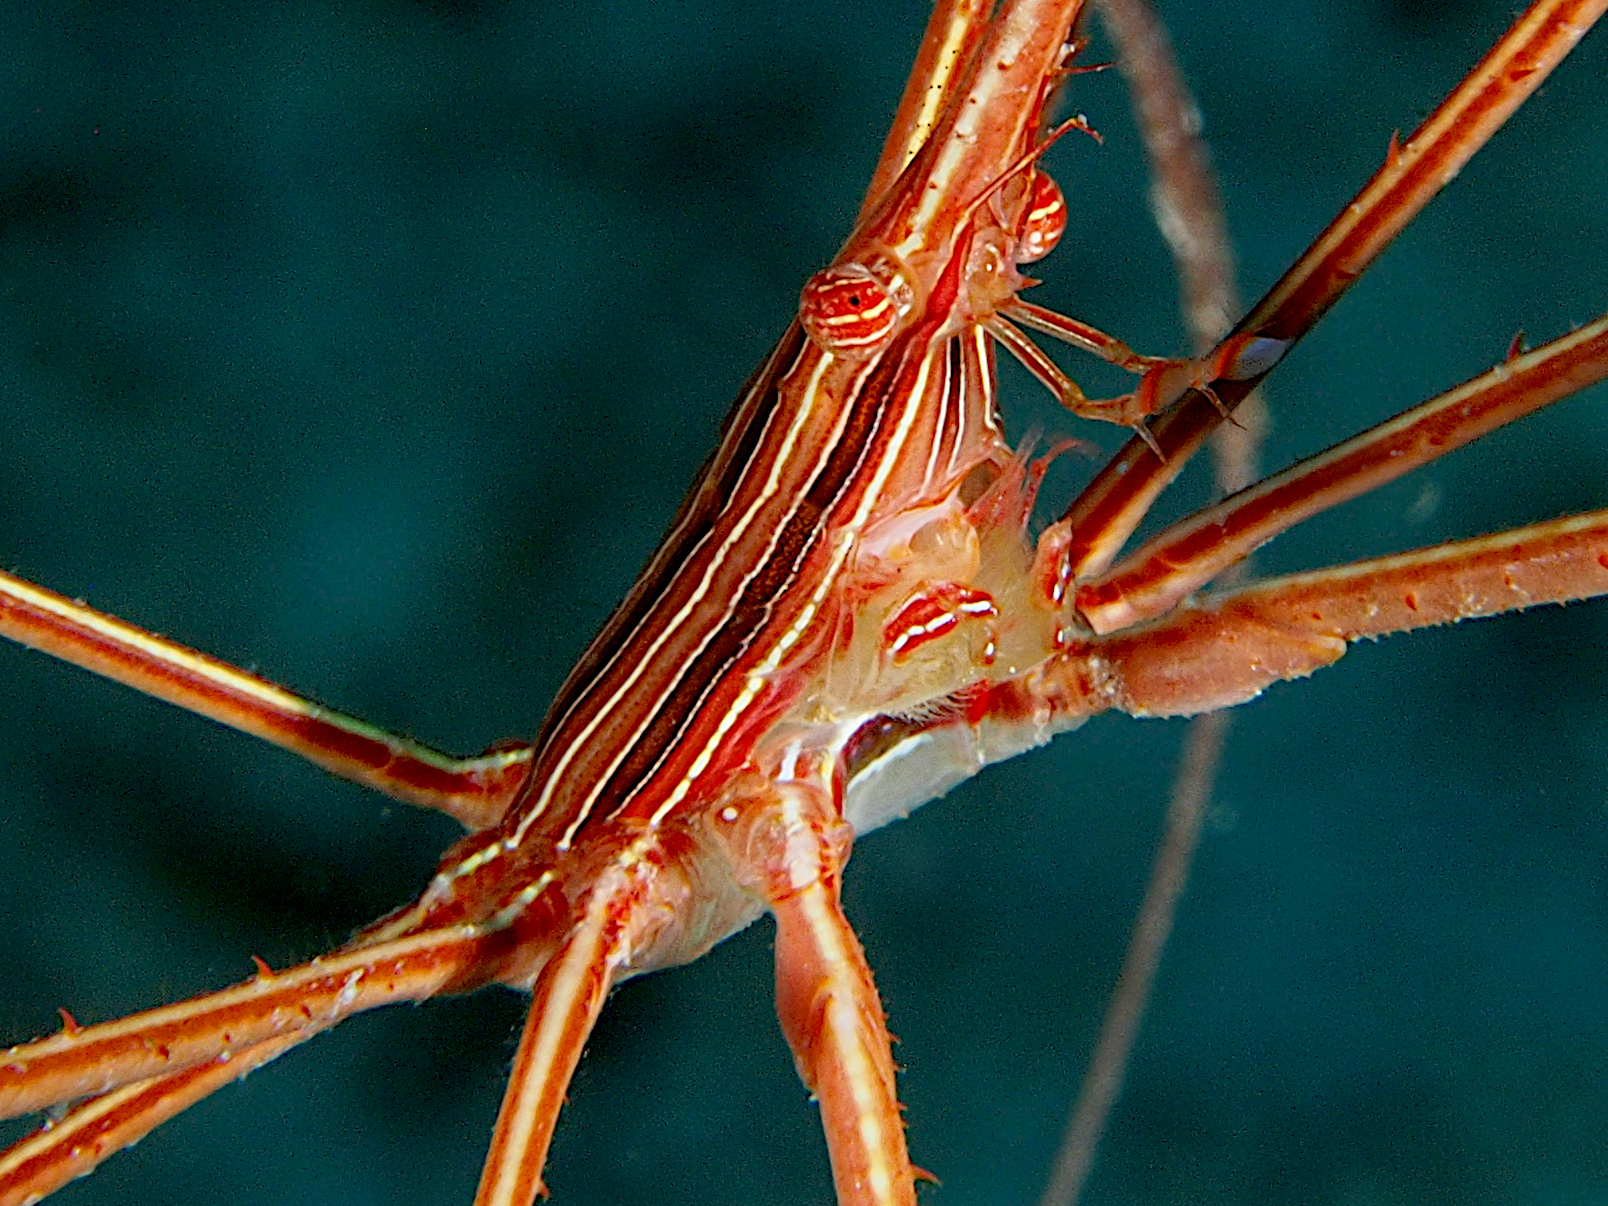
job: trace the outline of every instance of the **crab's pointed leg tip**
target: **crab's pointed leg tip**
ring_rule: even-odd
[[[1150,429],[1141,420],[1132,425],[1134,432],[1148,447],[1162,463],[1166,464],[1166,456]]]
[[[1197,387],[1199,391],[1212,405],[1223,419],[1235,425],[1240,426],[1234,419],[1231,411],[1223,402],[1217,392],[1208,385],[1201,385]]]

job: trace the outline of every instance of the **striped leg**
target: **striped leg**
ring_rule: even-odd
[[[0,1051],[0,1118],[15,1117],[241,1053],[248,1047],[289,1034],[312,1035],[356,1013],[387,1004],[470,990],[492,980],[506,955],[506,943],[500,934],[459,926],[421,933],[359,949],[340,951],[281,972],[262,971],[253,979],[223,990],[97,1025],[67,1027],[53,1036]]]
[[[1112,708],[1141,716],[1192,715],[1249,701],[1277,680],[1303,677],[1343,656],[1350,642],[1537,606],[1608,595],[1608,511],[1597,511],[1410,552],[1266,580],[1177,608],[1160,620],[1110,635],[1076,642],[1038,677],[1032,689],[1036,703],[1067,718]]]
[[[885,1016],[860,944],[841,907],[839,884],[853,835],[824,790],[783,782],[770,796],[717,810],[714,825],[742,883],[764,897],[776,919],[776,995],[778,1015],[802,1080],[819,1102],[830,1155],[839,1206],[914,1206],[914,1172],[908,1157]]]
[[[643,919],[652,912],[640,867],[640,850],[628,849],[586,898],[584,910],[562,946],[537,974],[531,1007],[515,1058],[475,1200],[475,1206],[530,1206],[538,1195],[546,1192],[540,1176],[565,1094],[585,1044],[620,969],[643,939]]]
[[[161,1076],[123,1086],[77,1104],[59,1121],[49,1123],[0,1154],[0,1206],[25,1206],[90,1173],[106,1158],[136,1143],[168,1119],[226,1085],[240,1079],[316,1033],[304,1031],[265,1040],[234,1054]]]
[[[452,757],[314,703],[256,675],[6,573],[0,572],[0,635],[282,747],[333,773],[412,804],[444,811],[475,832],[496,825],[528,775],[532,752],[528,745],[507,744],[470,758]]]
[[[0,1206],[16,1206],[37,1200],[140,1139],[170,1117],[355,1012],[402,1000],[415,1000],[477,986],[495,973],[506,945],[497,934],[486,936],[467,926],[415,934],[358,950],[346,950],[276,974],[264,968],[252,980],[225,990],[107,1023],[81,1027],[72,1023],[54,1036],[0,1051],[0,1117],[18,1116],[78,1100],[65,1115],[0,1152]]]

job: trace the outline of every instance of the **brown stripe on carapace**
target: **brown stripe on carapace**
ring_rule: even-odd
[[[630,591],[575,665],[549,708],[536,741],[538,757],[561,724],[640,627],[648,614],[663,595],[665,583],[680,571],[736,492],[736,485],[749,466],[779,400],[779,384],[793,368],[806,343],[801,327],[795,321],[784,334],[778,347],[745,384],[723,422],[717,447],[702,467],[671,524],[669,537],[652,555]]]
[[[656,814],[671,793],[704,794],[683,779],[701,758],[699,776],[716,775],[747,756],[753,737],[804,689],[800,676],[779,674],[760,698],[741,702],[752,669],[771,657],[812,596],[819,598],[830,561],[822,536],[859,509],[871,489],[891,490],[902,499],[915,483],[887,460],[913,457],[925,468],[936,433],[925,430],[893,451],[888,443],[907,422],[910,406],[930,405],[928,362],[948,352],[940,335],[953,316],[964,254],[955,254],[934,286],[923,320],[897,337],[876,360],[821,388],[826,414],[837,413],[829,447],[816,449],[787,490],[772,532],[744,539],[749,565],[733,562],[723,576],[740,592],[734,601],[691,620],[678,637],[680,652],[653,650],[655,615],[688,590],[710,548],[729,536],[737,498],[750,496],[757,481],[772,470],[763,445],[788,404],[779,390],[784,380],[812,380],[808,345],[793,327],[755,387],[741,399],[720,449],[682,510],[681,521],[586,659],[586,674],[574,678],[545,728],[530,791],[556,804],[555,788],[577,806],[557,809],[543,826],[564,827],[564,844],[572,844],[592,821],[628,813]],[[795,634],[787,660],[795,666],[819,646],[818,635],[837,619],[829,607],[807,621],[813,631]],[[601,693],[620,673],[641,676],[617,717],[600,715]],[[550,781],[559,762],[578,756],[586,725],[617,748],[597,748],[567,770],[563,787]],[[708,756],[718,731],[731,756]],[[508,819],[523,826],[523,808],[515,807]],[[643,657],[662,663],[647,669]],[[849,361],[828,371],[850,370]]]
[[[725,715],[720,706],[710,707],[712,697],[734,701],[746,685],[736,664],[746,657],[761,660],[769,650],[754,648],[764,631],[786,628],[816,582],[785,608],[779,604],[800,579],[809,577],[804,568],[834,516],[844,516],[858,505],[877,474],[866,469],[882,463],[892,431],[888,418],[903,408],[894,401],[911,399],[921,382],[926,361],[946,357],[951,339],[939,339],[958,293],[962,255],[955,255],[936,283],[925,320],[896,338],[862,385],[824,467],[806,489],[765,564],[759,568],[720,628],[687,667],[606,785],[591,817],[614,815],[622,810],[655,812],[662,793],[648,789],[651,781],[666,774],[673,784],[679,777],[678,763],[696,758],[700,742],[687,738],[706,715]],[[751,709],[738,728],[749,733],[790,703],[793,692],[778,691]],[[904,446],[897,455],[926,459],[930,449]],[[735,756],[746,756],[738,731],[728,734]],[[836,620],[825,612],[813,619],[818,633]],[[814,643],[808,637],[800,642],[799,656],[805,656]],[[643,800],[639,810],[630,807],[638,795]]]
[[[889,393],[904,376],[914,337],[908,334],[896,341],[860,390],[842,431],[825,464],[776,538],[773,550],[746,586],[721,627],[685,669],[661,707],[607,783],[594,816],[612,813],[632,800],[678,751],[695,758],[697,742],[687,738],[699,720],[710,713],[709,701],[716,693],[733,698],[745,687],[741,673],[733,671],[765,631],[791,623],[794,607],[779,613],[778,603],[803,576],[809,556],[819,550],[829,515],[838,510],[864,465],[884,442],[880,428],[888,410]],[[750,731],[791,702],[791,693],[778,692],[752,709],[741,728]],[[824,614],[815,619],[817,629],[835,618]],[[801,641],[800,657],[806,655],[813,642]],[[657,809],[657,800],[644,797],[649,812]]]

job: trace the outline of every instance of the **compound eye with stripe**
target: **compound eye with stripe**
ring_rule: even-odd
[[[869,356],[885,347],[897,328],[904,310],[890,288],[869,268],[857,262],[829,267],[811,277],[802,290],[799,310],[800,322],[808,336],[822,349],[835,355],[857,358]]]
[[[1065,231],[1067,213],[1064,197],[1059,187],[1047,173],[1034,169],[1030,177],[1029,196],[1018,225],[1015,259],[1017,263],[1029,263],[1043,258],[1057,245]]]

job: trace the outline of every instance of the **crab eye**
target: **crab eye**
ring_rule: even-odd
[[[1029,196],[1018,225],[1015,259],[1017,263],[1028,263],[1043,258],[1057,245],[1066,228],[1066,204],[1060,188],[1048,174],[1035,169],[1030,177]]]
[[[869,356],[884,346],[898,325],[902,311],[890,290],[866,267],[856,262],[826,269],[812,276],[802,289],[799,313],[802,326],[810,338],[823,349],[834,354],[855,357]]]

